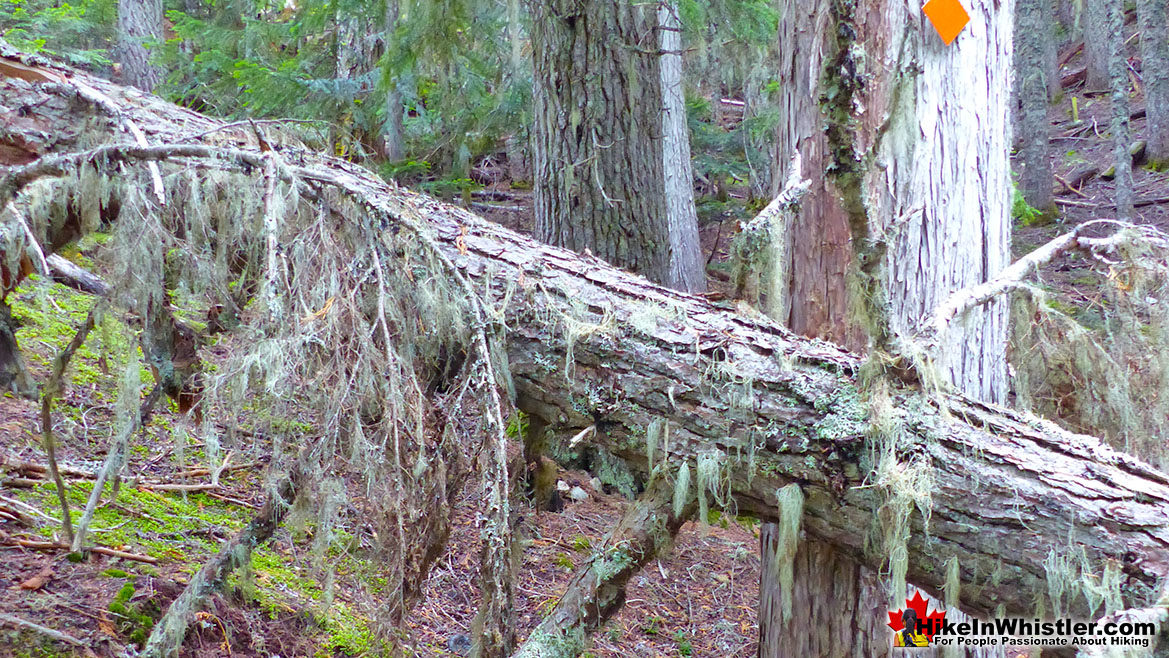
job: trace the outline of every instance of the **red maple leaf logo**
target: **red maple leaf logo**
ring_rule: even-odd
[[[918,620],[922,622],[920,626],[921,632],[931,643],[936,632],[940,630],[945,617],[945,610],[928,612],[928,602],[918,590],[912,599],[906,599],[906,607],[913,610],[916,614]],[[888,626],[895,632],[901,631],[904,627],[903,618],[904,609],[888,612],[890,620]]]

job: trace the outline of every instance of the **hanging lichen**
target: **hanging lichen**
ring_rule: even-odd
[[[793,483],[779,489],[776,493],[778,504],[778,516],[776,549],[771,562],[775,571],[774,576],[780,587],[782,615],[785,624],[791,618],[792,610],[795,557],[798,549],[805,501],[802,491],[798,485]]]
[[[1126,230],[1113,255],[1088,263],[1078,278],[1100,292],[1098,298],[1083,302],[1076,291],[1045,293],[1033,288],[1012,298],[1010,358],[1015,371],[1015,387],[1019,406],[1057,421],[1072,430],[1102,436],[1117,448],[1136,455],[1162,468],[1169,466],[1169,453],[1162,438],[1169,433],[1169,253],[1164,237],[1150,227]]]
[[[181,428],[177,438],[185,445],[188,428],[203,436],[212,473],[224,457],[217,446],[255,436],[253,450],[271,453],[272,473],[289,472],[294,462],[302,463],[321,503],[314,519],[314,559],[325,583],[331,576],[325,559],[332,531],[343,515],[360,515],[357,525],[375,543],[387,586],[368,596],[389,635],[419,594],[423,577],[450,529],[450,503],[479,451],[489,445],[493,455],[483,458],[485,498],[493,501],[490,524],[509,517],[505,490],[501,499],[498,442],[503,433],[497,391],[506,389],[508,376],[489,312],[419,222],[412,221],[409,198],[374,208],[343,183],[296,175],[274,151],[262,156],[204,158],[199,167],[159,162],[165,205],[153,197],[153,179],[145,164],[96,158],[21,185],[0,218],[0,244],[12,272],[66,222],[75,222],[78,235],[94,230],[99,222],[118,220],[101,256],[114,305],[141,319],[144,334],[169,335],[156,325],[179,296],[198,309],[236,319],[211,371],[202,374],[197,392],[203,424]],[[144,339],[144,357],[161,381],[171,364]],[[254,430],[244,435],[217,426],[211,419],[248,418]],[[128,387],[118,405],[138,414],[139,394]],[[511,530],[498,526],[487,533],[505,547]],[[134,422],[119,420],[127,440],[132,440]],[[591,330],[568,323],[575,338]]]

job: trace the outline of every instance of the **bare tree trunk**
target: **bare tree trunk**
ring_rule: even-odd
[[[701,292],[706,290],[706,277],[700,242],[694,196],[689,134],[683,88],[681,28],[675,0],[660,3],[658,14],[658,32],[660,36],[660,82],[662,90],[662,155],[670,255],[669,272],[665,284],[676,289],[691,292]]]
[[[399,162],[405,159],[402,133],[404,108],[401,93],[398,87],[396,76],[391,75],[386,92],[382,137],[384,156],[389,162]],[[399,0],[386,0],[385,11],[385,47],[388,51],[394,43],[396,26],[399,18]]]
[[[1050,5],[1051,0],[1018,0],[1016,12],[1015,63],[1021,110],[1019,125],[1021,133],[1019,155],[1023,168],[1020,180],[1021,192],[1029,205],[1044,212],[1050,212],[1054,203],[1053,187],[1054,179],[1048,152],[1050,126],[1047,115],[1048,67],[1040,60],[1047,55],[1047,44],[1053,43],[1050,33],[1050,26],[1044,14],[1044,7]]]
[[[127,84],[148,92],[153,90],[162,80],[162,72],[155,66],[150,63],[150,52],[147,47],[148,43],[161,44],[163,33],[163,8],[161,0],[118,0],[118,41],[116,49],[116,59],[121,68],[122,80]]]
[[[1140,24],[1142,63],[1146,113],[1146,154],[1149,165],[1157,170],[1169,167],[1169,4],[1161,0],[1137,0],[1137,11]]]
[[[679,149],[686,134],[670,136],[669,121],[685,120],[677,112],[665,112],[666,92],[662,84],[663,57],[659,56],[658,7],[624,0],[556,0],[550,2],[534,1],[529,3],[533,24],[535,126],[533,134],[536,234],[543,241],[578,251],[588,250],[607,261],[673,287],[693,291],[702,290],[702,272],[679,277],[690,260],[673,250],[675,240],[684,241],[687,235],[671,236],[671,229],[683,228],[686,201],[674,198],[689,175],[665,172],[667,144]],[[688,167],[688,162],[671,164]]]
[[[1087,68],[1086,89],[1100,91],[1111,89],[1109,70],[1110,54],[1110,28],[1108,4],[1112,0],[1083,0],[1084,60]]]
[[[1109,65],[1112,112],[1111,130],[1114,143],[1114,174],[1116,215],[1117,219],[1128,221],[1134,216],[1134,208],[1132,170],[1132,157],[1129,149],[1131,139],[1130,135],[1129,84],[1127,57],[1125,52],[1124,21],[1124,0],[1106,0],[1108,13],[1108,29]]]

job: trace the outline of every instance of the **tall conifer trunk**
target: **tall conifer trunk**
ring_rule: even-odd
[[[1146,153],[1149,164],[1158,169],[1169,167],[1169,4],[1162,0],[1137,0],[1137,12],[1139,17],[1143,80],[1147,115],[1146,121],[1147,147]]]
[[[776,188],[789,177],[786,166],[795,150],[811,187],[797,210],[780,219],[773,258],[787,265],[771,269],[784,278],[761,286],[773,296],[768,311],[802,333],[829,337],[856,348],[858,327],[869,329],[869,350],[884,350],[951,291],[986,280],[1005,266],[1009,253],[1009,113],[1014,2],[964,1],[972,21],[954,43],[946,47],[922,15],[920,3],[879,0],[799,2],[781,1],[781,70],[785,112],[778,139]],[[795,554],[792,616],[785,621],[778,602],[782,598],[774,567],[776,526],[764,526],[763,539],[759,657],[889,656],[892,636],[885,614],[905,592],[892,592],[882,578],[824,544],[806,540]],[[940,377],[976,397],[1000,403],[1006,396],[1006,306],[995,304],[974,312],[948,340]]]
[[[121,68],[122,80],[127,84],[149,92],[153,90],[162,80],[162,71],[150,63],[150,52],[146,46],[150,43],[161,43],[163,34],[163,8],[161,0],[118,0],[118,40],[116,48],[116,59]]]
[[[534,0],[530,3],[534,60],[534,131],[533,135],[536,235],[547,242],[579,251],[588,250],[606,260],[674,288],[694,292],[704,290],[705,282],[697,249],[697,221],[692,198],[688,140],[680,87],[681,57],[677,49],[663,49],[663,32],[677,37],[676,28],[659,29],[659,20],[671,21],[672,9],[630,0]]]

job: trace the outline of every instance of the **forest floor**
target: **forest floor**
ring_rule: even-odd
[[[59,510],[54,487],[44,479],[39,403],[6,395],[0,398],[0,562],[0,613],[65,633],[81,646],[50,639],[43,631],[0,622],[0,655],[27,658],[129,654],[199,566],[250,519],[264,497],[264,457],[271,447],[260,426],[304,436],[313,429],[298,418],[217,419],[222,446],[207,445],[198,428],[188,428],[173,408],[161,408],[131,441],[125,477],[114,500],[99,507],[92,525],[91,544],[137,554],[140,561],[91,553],[75,563],[61,550],[35,550],[28,542],[59,541]],[[324,555],[312,551],[311,529],[291,522],[254,554],[250,576],[233,580],[198,618],[182,655],[189,657],[236,656],[372,656],[377,603],[368,586],[380,577],[371,565],[368,528],[338,525]],[[669,555],[653,562],[631,581],[623,611],[594,637],[593,657],[754,656],[759,573],[758,526],[751,521],[716,514],[708,528],[686,525]],[[521,640],[552,607],[573,573],[620,515],[625,499],[594,488],[590,473],[563,470],[561,480],[590,494],[557,513],[536,511],[521,502],[520,534],[526,545],[516,589],[516,611]],[[115,401],[133,343],[124,325],[115,319],[95,331],[69,368],[68,385],[53,414],[61,463],[73,469],[67,481],[75,521],[93,484],[90,477],[105,455],[118,410]],[[479,541],[476,520],[478,492],[471,483],[460,500],[447,550],[433,567],[420,602],[407,620],[410,654],[418,656],[464,655],[476,606]],[[8,297],[22,326],[17,335],[36,381],[44,382],[51,362],[85,318],[93,299],[57,284],[33,279]],[[1062,178],[1090,163],[1105,171],[1112,163],[1109,96],[1070,86],[1051,108],[1053,166]],[[1014,253],[1020,256],[1081,221],[1112,216],[1113,182],[1096,176],[1074,192],[1061,188],[1058,220],[1031,224],[1022,212],[1014,231]],[[1091,311],[1104,275],[1085,262],[1060,261],[1042,273],[1043,280],[1070,305]],[[1136,168],[1135,178],[1140,220],[1169,230],[1169,175]],[[530,193],[501,187],[507,209],[474,208],[491,219],[526,232],[532,228]],[[209,454],[230,455],[234,469],[222,474],[219,489],[187,493],[159,490],[158,484],[206,484]],[[716,263],[725,263],[735,220],[714,220],[702,226],[704,247]],[[100,238],[64,253],[78,263],[91,268],[101,250]],[[222,342],[205,350],[209,363],[233,346]],[[1070,125],[1073,97],[1083,124]],[[1143,118],[1133,120],[1132,134],[1143,134]],[[1080,66],[1077,55],[1063,70],[1066,76]]]

